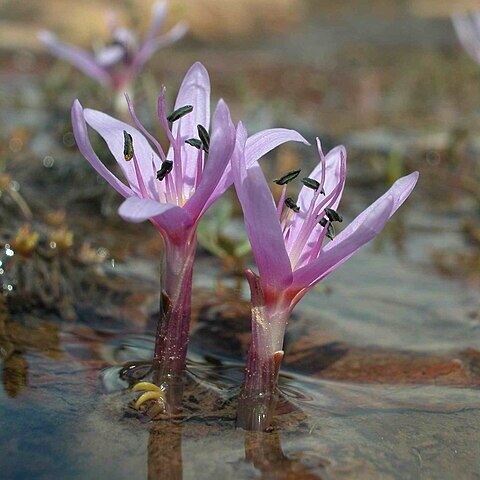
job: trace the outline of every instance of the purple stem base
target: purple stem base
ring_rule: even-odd
[[[193,262],[195,254],[195,240],[194,235],[190,240],[179,246],[166,243],[165,256],[162,272],[162,284],[163,284],[159,322],[157,328],[153,364],[154,375],[152,380],[164,390],[166,399],[166,414],[173,417],[181,411],[184,385],[184,375],[190,327]]]
[[[283,358],[284,352],[280,350],[273,344],[272,329],[277,319],[270,316],[265,306],[264,295],[259,279],[252,271],[246,271],[250,286],[252,306],[252,333],[250,347],[248,353],[244,381],[241,388],[239,399],[236,426],[251,431],[265,431],[270,430],[278,397],[277,384],[280,365]]]
[[[283,357],[283,351],[276,352],[274,355],[267,358],[261,358],[254,354],[250,354],[252,347],[249,352],[244,382],[241,388],[238,407],[236,426],[249,431],[267,431],[271,429],[273,419],[278,398],[277,383],[280,364]]]

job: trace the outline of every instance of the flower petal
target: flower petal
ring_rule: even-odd
[[[341,166],[342,162],[346,161],[347,155],[345,147],[341,145],[336,147],[327,153],[325,157],[325,181],[324,186],[325,196],[320,196],[319,200],[330,194],[337,186],[340,180]],[[303,186],[300,191],[298,198],[298,203],[301,212],[307,212],[314,195],[314,190],[305,186]],[[320,181],[322,170],[321,161],[307,177]],[[343,191],[343,186],[340,193],[334,204],[329,208],[337,209],[340,202]]]
[[[172,131],[175,138],[178,136],[183,139],[181,147],[182,169],[184,192],[186,197],[190,196],[190,191],[194,187],[197,170],[197,155],[198,151],[193,147],[183,142],[185,140],[198,137],[197,128],[199,124],[209,130],[210,120],[210,82],[207,70],[200,62],[196,62],[190,68],[186,74],[180,87],[174,108],[177,109],[187,105],[193,105],[193,111],[174,123]],[[166,157],[173,160],[173,150],[171,147]]]
[[[125,197],[129,197],[133,194],[132,190],[111,173],[99,159],[95,153],[91,145],[84,116],[84,111],[79,101],[75,100],[71,109],[73,131],[78,148],[83,155],[97,172],[101,176],[119,193]]]
[[[289,141],[294,141],[303,143],[309,146],[309,142],[301,135],[297,131],[281,128],[275,128],[258,132],[247,139],[245,150],[245,156],[247,169],[262,157],[275,148]]]
[[[153,3],[152,9],[152,18],[150,27],[145,38],[146,41],[155,38],[159,33],[165,20],[167,12],[167,2],[164,0],[160,0]]]
[[[360,214],[331,242],[324,248],[318,259],[294,272],[293,288],[300,290],[310,287],[320,281],[350,258],[359,249],[379,234],[389,219],[407,198],[413,189],[418,178],[418,171],[396,181],[394,185],[382,196]]]
[[[275,148],[287,142],[292,141],[300,142],[305,144],[309,144],[307,140],[297,132],[293,130],[281,128],[276,128],[262,131],[255,134],[248,138],[245,148],[245,156],[247,168],[251,166],[262,157]],[[209,204],[211,204],[218,198],[231,186],[233,182],[231,170],[231,166],[228,165],[212,195]]]
[[[105,85],[111,84],[111,77],[107,71],[97,63],[93,55],[75,46],[69,45],[59,41],[55,35],[48,31],[41,31],[38,35],[39,40],[49,49],[51,53],[60,58],[67,61],[72,64],[88,76],[96,80]]]
[[[316,221],[309,220],[310,225],[303,225],[309,211],[315,192],[313,189],[303,186],[300,192],[297,202],[300,208],[300,212],[294,216],[291,223],[287,245],[287,249],[291,252],[292,247],[298,239],[300,235],[304,235],[306,232],[300,233],[304,227],[310,233],[304,247],[299,260],[296,264],[297,268],[308,262],[311,256],[312,249],[316,247],[319,236],[322,230]],[[343,146],[339,146],[328,152],[324,159],[325,169],[325,178],[323,186],[326,195],[318,194],[315,204],[317,206],[326,199],[333,194],[333,203],[324,206],[337,210],[343,191],[345,183],[346,167],[346,151]],[[308,177],[321,182],[323,164],[322,160],[314,169]],[[320,155],[322,156],[320,141],[317,139]]]
[[[161,203],[154,200],[141,198],[133,196],[123,202],[119,209],[119,214],[124,220],[135,223],[139,223],[149,219],[167,233],[171,235],[181,230],[189,227],[192,223],[191,217],[181,208],[172,204]]]
[[[117,45],[113,45],[104,48],[98,52],[95,57],[96,62],[100,65],[104,67],[108,67],[113,65],[117,63],[122,60],[125,56],[125,50],[123,46]]]
[[[289,258],[285,248],[284,241],[273,197],[264,176],[258,163],[247,169],[245,161],[245,146],[247,135],[241,122],[237,128],[236,146],[232,159],[232,171],[236,190],[242,207],[247,234],[251,244],[254,257],[258,267],[262,285],[275,290],[282,290],[288,287],[292,280],[292,273]]]
[[[369,215],[372,210],[376,209],[377,204],[381,204],[384,199],[390,196],[393,198],[393,205],[387,220],[391,217],[406,200],[413,190],[418,180],[419,173],[415,171],[408,175],[400,178],[395,182],[385,194],[380,197],[371,205],[361,213],[341,232],[335,237],[334,241],[330,242],[324,249],[325,252],[332,248],[337,243],[342,241],[349,236],[355,234],[356,229],[360,226]]]
[[[466,52],[478,63],[480,63],[480,17],[479,13],[470,15],[466,13],[459,13],[452,16],[452,21],[459,40]]]
[[[168,46],[176,42],[184,36],[188,29],[188,26],[186,22],[180,22],[165,34],[159,37],[154,37],[145,41],[140,48],[133,60],[131,67],[135,75],[138,74],[148,60],[160,49]]]
[[[143,180],[152,198],[156,198],[156,180],[155,175],[156,171],[160,166],[160,160],[144,136],[135,128],[106,114],[95,110],[84,109],[84,117],[88,124],[102,136],[119,165],[124,175],[135,193],[140,194],[140,189],[137,178],[133,161],[126,161],[124,157],[124,130],[132,136],[135,155],[138,161]]]
[[[199,218],[212,203],[211,194],[217,185],[231,158],[235,144],[235,128],[231,119],[228,107],[224,101],[219,100],[212,122],[212,132],[208,157],[202,176],[200,184],[195,192],[185,205],[185,208],[193,218]]]
[[[393,198],[390,196],[385,198],[373,208],[364,219],[364,221],[356,230],[355,235],[350,235],[341,242],[337,242],[327,251],[322,252],[319,258],[294,272],[293,288],[299,291],[303,289],[312,287],[314,284],[320,281],[349,258],[360,248],[375,237],[381,230],[387,221],[393,205]]]

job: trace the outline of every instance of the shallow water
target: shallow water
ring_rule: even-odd
[[[24,363],[4,359],[3,387],[0,391],[2,467],[8,478],[49,478],[55,474],[64,478],[85,478],[93,475],[112,478],[242,478],[394,478],[453,478],[460,467],[466,478],[475,478],[479,465],[477,434],[480,427],[479,372],[480,358],[473,348],[478,341],[478,322],[469,322],[458,313],[469,310],[468,297],[474,302],[473,291],[463,290],[463,297],[449,280],[426,280],[424,273],[385,256],[375,256],[384,275],[370,275],[360,290],[357,286],[366,263],[376,254],[365,252],[348,271],[340,270],[328,285],[331,291],[309,294],[290,326],[285,363],[280,382],[283,399],[278,407],[275,432],[267,434],[250,434],[234,428],[236,396],[242,375],[242,342],[234,342],[235,336],[242,338],[241,329],[248,330],[248,317],[220,316],[217,309],[233,300],[226,294],[201,313],[192,333],[188,385],[185,395],[185,416],[181,422],[146,422],[130,406],[135,396],[118,374],[126,362],[149,362],[153,346],[151,335],[123,333],[121,324],[88,326],[29,318],[32,340],[26,345],[16,346]],[[408,274],[410,288],[407,302],[399,296],[392,312],[384,308],[364,314],[361,299],[367,303],[393,301],[380,287],[393,270],[399,282]],[[210,260],[199,262],[197,280],[202,286],[196,297],[202,296],[211,276],[204,273],[213,267]],[[235,335],[216,339],[217,349],[211,347],[217,321],[223,322],[225,331],[236,329]],[[56,330],[56,341],[45,345],[41,332]],[[337,305],[346,295],[357,310]],[[416,294],[413,282],[423,282],[424,295]],[[362,320],[359,334],[351,334]],[[411,313],[404,317],[396,309]]]
[[[29,386],[12,398],[2,395],[2,466],[7,478],[51,478],[54,474],[66,478],[87,478],[93,474],[107,478],[147,478],[188,478],[223,478],[233,475],[237,478],[250,478],[254,475],[272,478],[344,478],[438,478],[452,478],[460,467],[466,478],[473,478],[479,467],[477,435],[480,424],[478,390],[424,385],[367,385],[319,380],[289,372],[281,377],[282,391],[294,411],[277,416],[278,431],[268,434],[251,434],[234,429],[234,409],[207,400],[208,394],[227,400],[235,394],[235,385],[241,377],[241,366],[214,367],[198,363],[190,368],[207,392],[199,395],[201,412],[178,424],[164,422],[144,423],[130,413],[127,405],[133,396],[112,383],[118,374],[119,367],[102,370],[103,382],[99,381],[99,367],[105,362],[90,360],[89,365],[71,353],[83,349],[85,340],[71,335],[61,361],[52,361],[39,354],[29,354]],[[117,349],[122,343],[137,347],[135,358],[147,342],[138,337],[114,341]]]
[[[381,237],[303,299],[294,313],[287,332],[275,430],[265,435],[235,430],[235,408],[249,332],[248,288],[237,276],[243,260],[218,261],[201,248],[195,270],[194,304],[184,416],[177,422],[148,422],[130,407],[135,397],[120,374],[125,363],[134,362],[138,376],[149,368],[158,306],[158,261],[161,251],[157,236],[146,226],[126,225],[115,215],[119,200],[96,176],[74,147],[67,113],[73,97],[79,96],[85,104],[108,110],[109,96],[67,67],[30,52],[24,26],[34,31],[38,19],[0,3],[9,27],[1,31],[19,47],[0,54],[0,242],[0,284],[6,294],[0,298],[0,426],[0,477],[11,479],[157,478],[372,479],[480,478],[480,401],[479,198],[478,153],[480,67],[461,52],[447,17],[416,17],[413,2],[358,1],[355,9],[334,3],[292,0],[270,3],[262,0],[247,18],[245,30],[232,28],[227,20],[202,33],[202,12],[192,12],[192,37],[164,62],[152,63],[140,88],[139,107],[142,118],[153,118],[144,97],[156,95],[157,76],[172,92],[191,61],[202,58],[211,73],[215,96],[228,98],[236,118],[244,118],[250,131],[279,125],[297,128],[310,139],[320,134],[326,147],[345,142],[349,152],[349,176],[341,209],[347,221],[385,190],[394,177],[419,168],[421,184]],[[40,234],[40,247],[32,255],[7,255],[6,247],[27,218],[15,193],[20,194],[33,213],[32,228]],[[311,166],[316,159],[304,150],[284,149],[263,163],[271,179],[303,162]],[[251,29],[265,12],[271,14],[269,27],[258,40]],[[244,232],[238,218],[228,230],[235,242]],[[68,244],[63,228],[74,233],[73,246]],[[44,19],[56,20],[47,10]]]

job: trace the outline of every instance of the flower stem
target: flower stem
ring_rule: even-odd
[[[175,244],[169,240],[165,240],[165,252],[162,271],[162,290],[160,316],[157,328],[154,355],[154,382],[165,390],[167,414],[174,415],[180,411],[183,394],[183,374],[185,367],[190,324],[193,262],[195,254],[196,244],[195,233],[191,233],[186,240],[180,244]]]
[[[278,329],[284,332],[284,315],[280,318],[276,315],[270,315],[265,305],[263,292],[258,277],[251,272],[247,272],[251,290],[252,308],[252,334],[250,347],[248,353],[244,381],[241,388],[237,416],[237,427],[253,431],[263,431],[268,430],[272,422],[278,395],[277,390],[277,383],[280,365],[283,358],[284,352],[274,340],[273,330]]]

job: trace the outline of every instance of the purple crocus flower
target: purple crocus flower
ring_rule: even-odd
[[[158,99],[158,119],[171,145],[166,154],[160,144],[141,124],[128,97],[128,105],[135,128],[98,111],[83,108],[77,99],[72,106],[73,131],[80,151],[102,177],[119,193],[126,198],[118,211],[126,221],[139,222],[149,219],[163,237],[165,252],[162,271],[162,309],[157,330],[154,356],[155,386],[147,387],[147,399],[156,397],[166,403],[170,413],[176,409],[181,398],[181,382],[176,382],[184,368],[187,349],[191,308],[192,271],[196,245],[196,231],[199,220],[213,202],[225,192],[233,182],[230,160],[235,144],[235,129],[227,106],[223,100],[219,101],[214,114],[210,134],[210,83],[207,71],[201,63],[195,63],[188,71],[181,85],[173,112],[169,116],[166,110],[164,88]],[[247,140],[244,153],[248,164],[253,164],[270,150],[287,141],[306,141],[297,132],[285,129],[272,129],[258,133]],[[116,178],[102,163],[93,150],[88,137],[87,124],[102,136],[118,163],[128,185]]]
[[[159,35],[167,13],[167,2],[159,1],[153,5],[152,20],[150,28],[141,44],[133,32],[117,25],[116,16],[110,15],[108,21],[111,43],[93,53],[85,51],[75,46],[66,44],[58,40],[54,34],[48,31],[41,31],[38,38],[45,44],[52,54],[71,63],[88,76],[120,93],[128,91],[131,83],[138,75],[147,61],[152,57],[157,50],[179,40],[185,33],[187,28],[185,22],[180,22],[164,35]]]
[[[457,35],[465,51],[478,63],[480,63],[480,12],[472,12],[471,14],[467,13],[459,13],[452,15],[452,21]]]
[[[303,185],[296,202],[291,197],[286,197],[287,185],[299,172],[292,172],[275,181],[284,187],[279,203],[275,205],[274,199],[258,162],[248,163],[244,159],[246,130],[239,124],[236,137],[236,146],[232,161],[235,187],[242,206],[246,228],[259,274],[247,271],[252,300],[252,338],[248,356],[245,378],[241,393],[237,423],[243,428],[256,430],[268,428],[273,408],[278,373],[283,354],[283,343],[286,326],[293,308],[311,288],[340,266],[365,244],[378,235],[388,220],[406,199],[416,184],[418,171],[396,181],[388,191],[359,215],[337,237],[333,236],[333,223],[342,219],[337,210],[343,191],[346,175],[346,150],[340,145],[324,156],[319,139],[317,144],[320,161],[309,177],[302,179]],[[327,237],[334,238],[329,243]]]

